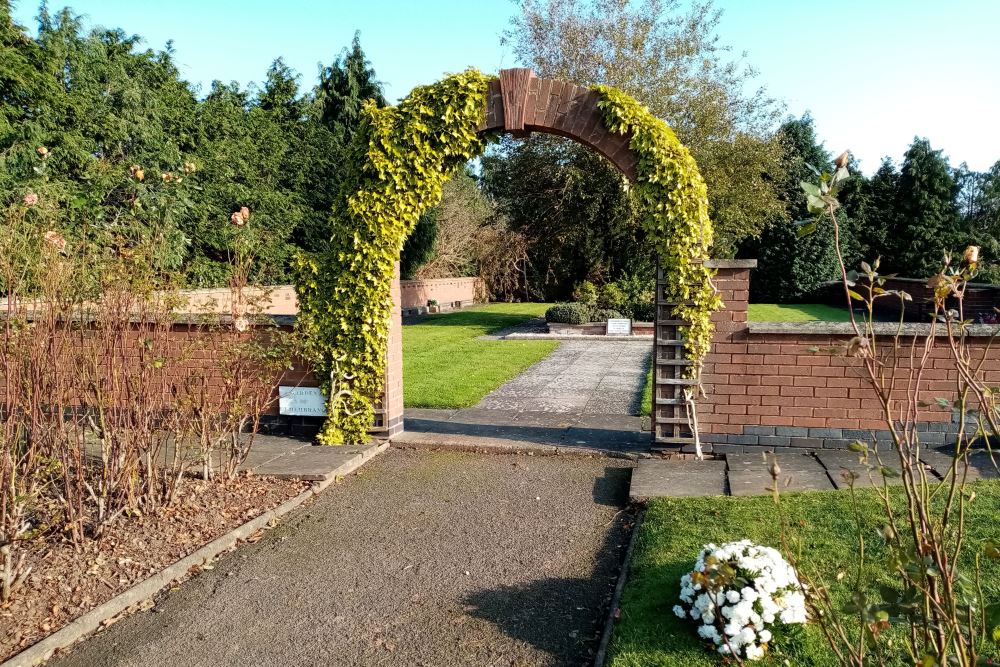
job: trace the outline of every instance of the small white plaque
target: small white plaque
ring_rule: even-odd
[[[631,320],[623,318],[619,319],[609,319],[607,323],[606,335],[631,335]]]
[[[279,413],[283,415],[306,416],[326,416],[326,408],[325,399],[318,387],[279,386]]]

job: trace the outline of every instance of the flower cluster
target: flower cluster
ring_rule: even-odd
[[[249,209],[244,205],[240,210],[232,213],[230,219],[231,224],[237,227],[243,227],[249,219],[250,215]]]
[[[681,577],[681,604],[674,606],[674,613],[681,618],[689,618],[698,623],[698,635],[713,643],[720,654],[732,654],[750,660],[762,659],[775,632],[788,625],[803,624],[807,621],[805,598],[795,571],[776,549],[756,545],[747,540],[721,545],[709,544],[704,547],[696,562],[694,571]]]

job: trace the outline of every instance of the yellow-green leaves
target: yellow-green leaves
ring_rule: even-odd
[[[713,329],[711,314],[723,304],[711,281],[713,273],[705,264],[712,242],[713,230],[708,214],[707,190],[693,158],[666,123],[653,115],[633,98],[614,88],[597,86],[602,99],[599,104],[607,127],[618,134],[631,135],[630,146],[637,155],[636,173],[638,194],[646,209],[642,218],[650,239],[654,244],[662,267],[668,277],[666,300],[677,304],[674,315],[690,322],[685,338],[685,350],[688,357],[696,362],[688,372],[696,377],[701,367],[701,361],[710,349]]]
[[[319,439],[324,444],[365,442],[374,419],[374,400],[383,393],[393,271],[400,249],[421,214],[440,200],[442,185],[454,169],[480,153],[484,145],[476,133],[483,117],[488,78],[473,68],[429,86],[418,87],[398,106],[379,109],[373,104],[365,105],[363,122],[355,136],[351,153],[357,157],[331,218],[330,248],[319,256],[300,256],[296,263],[300,310],[299,325],[305,335],[304,354],[312,364],[328,396],[328,417]]]

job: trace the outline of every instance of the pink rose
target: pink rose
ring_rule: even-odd
[[[64,237],[53,229],[44,234],[44,240],[46,244],[58,251],[61,252],[65,250],[67,243]]]
[[[32,192],[28,192],[24,197],[24,203],[28,206],[34,206],[39,203],[39,198],[37,194]]]

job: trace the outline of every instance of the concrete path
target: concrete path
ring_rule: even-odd
[[[639,461],[633,473],[630,488],[630,500],[640,502],[657,497],[682,497],[732,495],[738,496],[771,494],[774,482],[770,470],[772,455],[756,454],[729,454],[722,460],[645,459]],[[848,488],[852,478],[856,489],[882,484],[882,473],[869,468],[880,465],[872,458],[868,464],[860,463],[858,454],[844,450],[808,450],[800,453],[780,453],[776,455],[780,471],[778,479],[779,488],[782,492],[834,490]],[[922,451],[921,460],[933,478],[944,478],[953,460],[946,449],[928,449]],[[978,452],[970,456],[969,480],[999,478],[1000,474],[986,453]],[[900,467],[893,453],[882,453],[882,465],[897,472]],[[899,484],[899,478],[890,474],[888,484]]]
[[[629,342],[598,340],[594,341],[565,341],[550,355],[485,397],[477,406],[482,409],[542,412],[566,414],[597,414],[638,415],[643,388],[651,357],[652,344],[646,345]]]
[[[240,469],[251,470],[257,475],[286,479],[299,479],[307,481],[325,481],[342,474],[346,470],[354,469],[357,460],[377,445],[326,447],[313,445],[312,440],[258,434],[249,455]]]
[[[557,453],[561,449],[591,450],[597,453],[611,453],[636,454],[649,451],[651,440],[648,418],[623,415],[596,415],[586,414],[470,408],[458,410],[409,409],[405,411],[404,432],[391,440],[396,445],[428,447],[446,447],[472,450],[485,449],[511,449],[539,451],[543,453]]]
[[[391,449],[254,544],[246,545],[160,600],[153,610],[130,616],[49,663],[55,667],[176,665],[218,667],[222,665],[416,665],[438,666],[581,665],[590,663],[627,541],[630,518],[626,511],[628,472],[625,462],[609,459],[573,457],[486,456],[455,453],[425,453]]]

